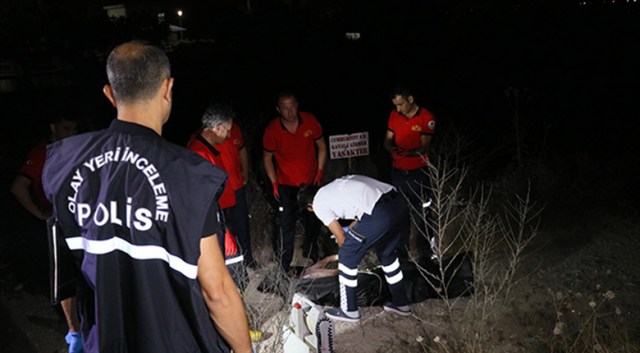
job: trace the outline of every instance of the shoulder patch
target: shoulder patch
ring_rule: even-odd
[[[239,138],[238,140],[237,138],[233,140],[233,144],[235,145],[239,145],[240,143]]]
[[[433,129],[432,130],[434,129],[436,124],[435,120],[431,120],[428,124],[429,129]]]

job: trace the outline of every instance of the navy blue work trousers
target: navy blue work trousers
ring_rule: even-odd
[[[339,276],[341,300],[341,309],[349,314],[357,310],[356,290],[357,286],[357,267],[368,250],[374,248],[385,273],[386,280],[390,290],[393,304],[399,306],[408,305],[408,300],[402,280],[403,276],[398,259],[396,250],[399,239],[399,232],[409,220],[408,208],[402,196],[395,191],[390,191],[382,196],[375,205],[371,215],[365,214],[353,225],[345,235],[345,240],[339,251]]]
[[[244,262],[247,266],[253,266],[254,259],[252,254],[249,217],[245,187],[243,186],[235,191],[236,202],[235,206],[224,209],[224,213],[227,227],[235,237],[242,251]]]
[[[392,184],[404,197],[407,200],[412,222],[416,225],[419,235],[418,243],[420,260],[429,260],[433,252],[431,248],[430,240],[433,236],[433,232],[429,225],[432,221],[430,207],[423,207],[423,203],[427,203],[431,198],[430,182],[427,167],[410,170],[405,170],[393,168],[392,173]],[[411,221],[407,223],[400,231],[400,240],[398,248],[400,258],[407,258],[410,242]]]
[[[285,271],[289,271],[294,253],[295,233],[296,223],[299,215],[300,215],[304,231],[304,237],[302,246],[303,256],[311,259],[314,261],[318,261],[318,237],[322,225],[314,214],[305,210],[300,210],[297,201],[297,196],[299,189],[297,186],[279,185],[278,188],[280,199],[279,211],[280,215],[280,230],[276,240],[276,254],[280,256],[280,262],[282,267]]]

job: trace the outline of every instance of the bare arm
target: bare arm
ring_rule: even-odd
[[[326,143],[323,137],[322,137],[315,141],[318,151],[318,169],[324,169],[325,163],[326,165],[327,155],[327,148]]]
[[[345,233],[338,220],[333,220],[328,226],[328,227],[331,232],[336,238],[337,244],[338,242],[339,247],[341,247],[345,240]]]
[[[383,144],[383,147],[390,153],[392,153],[395,146],[394,138],[395,134],[391,130],[387,130]]]
[[[425,155],[429,151],[430,143],[432,139],[432,135],[421,135],[420,144],[420,146],[407,152],[407,156],[420,156]]]
[[[278,182],[277,181],[277,177],[274,164],[273,163],[272,156],[273,158],[273,152],[263,151],[263,162],[265,170],[266,173],[272,183]]]
[[[51,212],[43,212],[37,205],[34,201],[30,193],[29,189],[32,183],[30,179],[22,175],[17,175],[12,184],[10,189],[11,193],[15,196],[19,203],[30,213],[34,216],[41,220],[45,220],[51,216]]]
[[[239,150],[239,159],[241,170],[241,175],[245,186],[248,182],[248,175],[249,171],[248,162],[248,156],[247,151],[245,147],[244,147]]]
[[[202,239],[200,243],[201,255],[198,264],[198,280],[201,286],[203,295],[211,316],[218,331],[235,353],[252,352],[251,343],[244,309],[240,295],[224,263],[224,259],[221,252],[216,234]]]

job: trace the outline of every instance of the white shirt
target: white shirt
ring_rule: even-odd
[[[362,175],[348,175],[337,179],[319,189],[313,201],[313,210],[317,217],[327,226],[334,220],[339,219],[356,219],[360,220],[363,214],[370,214],[378,201],[383,194],[395,189],[393,186]]]

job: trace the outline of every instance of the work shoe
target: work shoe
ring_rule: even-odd
[[[65,337],[66,342],[69,344],[69,353],[82,353],[84,352],[83,347],[83,343],[80,332],[71,333],[70,330],[67,335]]]
[[[360,315],[361,314],[357,313],[357,316],[353,317],[352,316],[348,316],[339,308],[332,308],[334,309],[329,309],[325,312],[326,316],[334,320],[341,321],[350,322],[354,323],[359,321],[360,319]]]
[[[384,310],[387,311],[392,312],[401,316],[409,316],[411,315],[411,311],[409,305],[399,306],[394,305],[392,302],[388,302],[383,305]]]

